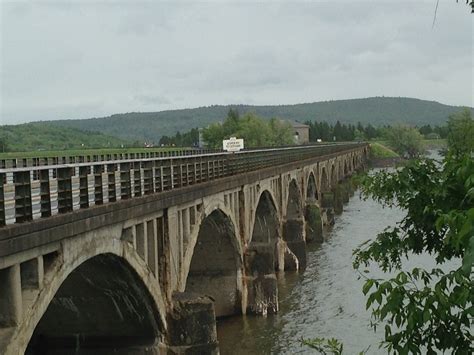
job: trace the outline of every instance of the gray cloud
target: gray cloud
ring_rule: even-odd
[[[133,98],[138,102],[145,105],[156,105],[154,104],[162,105],[166,105],[171,103],[171,102],[167,97],[158,95],[150,96],[152,95],[137,95]]]
[[[412,96],[452,104],[473,106],[473,48],[472,17],[466,7],[453,1],[441,1],[434,29],[432,24],[435,1],[333,0],[335,1],[239,3],[222,1],[215,3],[83,1],[0,3],[1,17],[1,103],[0,124],[10,124],[35,120],[96,117],[119,112],[148,111],[231,103],[272,104],[292,103],[382,95],[389,96]]]

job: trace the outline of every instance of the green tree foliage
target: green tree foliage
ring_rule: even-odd
[[[165,135],[160,138],[159,143],[160,146],[167,146],[190,147],[197,147],[199,140],[199,130],[196,128],[194,128],[189,131],[182,134],[178,131],[175,135],[170,137]]]
[[[466,4],[470,6],[471,8],[471,13],[474,13],[474,0],[465,0]],[[459,0],[455,0],[458,2],[459,2]]]
[[[281,119],[272,118],[269,122],[271,137],[272,142],[276,143],[273,145],[283,145],[294,144],[294,140],[293,129],[291,125],[287,122],[280,120]]]
[[[392,127],[387,130],[386,137],[388,141],[390,146],[399,154],[404,157],[411,158],[415,158],[419,156],[423,151],[423,138],[417,129],[407,126],[401,125],[397,125]]]
[[[0,153],[4,153],[9,151],[9,148],[7,140],[7,136],[5,132],[3,132],[0,136]]]
[[[243,138],[245,147],[252,147],[275,146],[288,145],[294,143],[293,131],[291,125],[278,119],[265,120],[252,113],[248,113],[240,117],[237,111],[230,109],[226,119],[223,123],[215,123],[203,130],[203,137],[208,147],[214,148],[218,148],[222,147],[222,140],[232,137]]]
[[[300,339],[301,344],[315,350],[324,355],[328,354],[337,355],[343,355],[343,344],[338,341],[338,340],[334,338],[328,339],[323,338],[305,339]]]
[[[407,166],[395,172],[383,171],[365,178],[362,193],[390,206],[396,205],[406,211],[406,215],[397,226],[388,228],[375,239],[364,244],[354,251],[355,258],[354,267],[358,269],[374,263],[384,271],[391,272],[394,276],[388,279],[367,278],[362,291],[368,296],[367,308],[371,308],[374,320],[373,327],[384,323],[385,331],[384,344],[389,351],[401,354],[435,354],[439,351],[448,351],[454,354],[471,354],[474,350],[471,330],[474,313],[474,289],[472,280],[474,256],[474,163],[472,156],[455,151],[452,143],[442,164],[426,159],[411,161]],[[417,267],[410,270],[404,267],[405,261],[419,254],[432,257],[435,265],[450,262],[451,268],[439,266],[429,270]],[[450,126],[458,123],[450,121]]]
[[[134,145],[125,140],[95,132],[82,131],[77,129],[63,127],[47,124],[39,124],[31,123],[28,124],[0,126],[0,153],[4,148],[5,152],[10,151],[14,152],[19,151],[54,150],[94,148],[120,148],[122,145],[128,147]],[[139,146],[143,146],[143,143],[138,142]]]
[[[338,120],[335,125],[332,125],[327,122],[309,121],[304,122],[310,127],[309,137],[311,142],[316,142],[319,138],[323,141],[338,141],[369,140],[383,137],[385,131],[389,126],[377,128],[370,124],[370,123],[365,126],[360,122],[356,125],[340,123]]]
[[[448,122],[448,134],[447,138],[449,147],[454,154],[470,153],[474,151],[474,121],[471,114],[470,110],[466,109],[459,113],[450,116]]]

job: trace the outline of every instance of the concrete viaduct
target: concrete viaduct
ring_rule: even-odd
[[[304,269],[306,262],[306,241],[322,238],[322,224],[331,224],[333,213],[342,213],[342,202],[347,201],[352,186],[344,182],[354,171],[364,168],[369,148],[365,143],[349,143],[252,150],[237,153],[207,152],[169,156],[156,153],[0,161],[0,354],[32,354],[219,354],[215,318],[241,314],[265,314],[279,311],[276,272]]]

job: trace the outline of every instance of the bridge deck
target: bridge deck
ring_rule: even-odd
[[[341,143],[337,144],[323,144],[304,146],[249,150],[236,153],[218,152],[195,155],[195,151],[187,155],[163,157],[159,156],[134,159],[123,157],[118,160],[107,160],[58,164],[25,166],[0,169],[0,227],[46,218],[96,206],[158,193],[270,167],[281,165],[314,157],[336,153],[363,146],[366,143]]]

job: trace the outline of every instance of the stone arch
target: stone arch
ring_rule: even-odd
[[[322,192],[326,192],[330,190],[330,184],[328,175],[327,170],[325,166],[324,165],[321,169],[320,186],[320,191]]]
[[[315,178],[313,172],[311,172],[308,178],[306,193],[305,220],[305,237],[307,242],[313,241],[315,240],[320,242],[324,240],[323,239],[322,223],[319,196],[319,192],[318,192]]]
[[[233,244],[238,251],[239,255],[242,255],[242,246],[237,237],[239,234],[238,222],[235,215],[230,208],[226,206],[224,199],[213,197],[204,202],[204,208],[196,217],[198,221],[202,221],[216,210],[220,210],[230,221],[236,229],[235,236],[232,240]],[[200,222],[193,227],[189,237],[189,241],[185,248],[184,253],[182,272],[179,283],[179,290],[184,291],[188,274],[193,256],[195,247],[200,229]],[[243,264],[241,260],[239,264]]]
[[[313,172],[310,172],[307,182],[306,195],[306,200],[308,201],[312,201],[317,202],[319,199],[319,192],[317,186],[315,177]]]
[[[79,354],[97,351],[113,352],[118,354],[127,353],[133,348],[153,348],[162,343],[166,325],[164,321],[165,311],[163,303],[156,304],[157,290],[149,287],[147,277],[143,278],[149,272],[135,268],[141,262],[133,257],[128,258],[111,251],[90,255],[81,261],[57,270],[57,276],[48,284],[46,292],[40,292],[38,310],[41,314],[32,315],[32,329],[26,331],[29,336],[25,354],[48,353],[53,352],[57,353],[72,352]]]
[[[143,294],[148,294],[147,299],[152,303],[146,307],[153,307],[156,311],[154,315],[160,331],[167,331],[165,299],[158,283],[152,271],[136,251],[131,243],[115,236],[122,234],[122,226],[118,225],[115,227],[102,229],[73,238],[68,244],[63,245],[61,249],[42,257],[44,261],[44,272],[43,281],[39,289],[33,290],[29,293],[27,307],[23,307],[22,318],[18,324],[7,336],[6,346],[3,350],[6,354],[21,353],[25,352],[37,326],[46,312],[54,297],[65,281],[80,265],[97,256],[106,255],[122,264],[126,271],[134,275],[138,275],[138,279],[134,276],[133,280],[138,282]],[[111,344],[113,351],[126,344],[122,343]],[[162,338],[157,336],[155,346],[160,346]],[[148,338],[142,338],[145,342],[152,339]],[[104,343],[102,350],[107,351]],[[81,340],[80,335],[75,340]],[[146,345],[147,349],[152,346]],[[105,287],[104,292],[108,292]],[[132,340],[140,341],[136,338]],[[120,350],[115,353],[120,354]],[[136,347],[141,346],[137,343]]]
[[[246,308],[248,312],[259,314],[275,313],[278,309],[278,296],[275,270],[283,267],[283,261],[280,257],[280,221],[275,202],[271,194],[268,190],[263,190],[259,197],[253,220],[253,224],[249,243],[245,251],[245,268],[247,291],[247,301]]]
[[[321,212],[321,217],[324,225],[334,225],[334,215],[333,211],[334,201],[334,194],[332,190],[335,185],[333,178],[335,171],[335,166],[329,163],[321,168],[320,183],[320,188],[321,198],[320,202]]]
[[[331,166],[331,171],[330,175],[331,187],[334,187],[337,183],[338,179],[337,172],[336,164],[333,163]]]
[[[347,159],[344,159],[344,177],[347,177],[350,173],[350,172]]]
[[[292,179],[289,184],[286,208],[286,214],[285,219],[297,219],[303,217],[303,206],[300,189],[295,179]]]
[[[241,312],[242,274],[241,270],[242,266],[240,254],[236,241],[236,229],[230,217],[220,209],[216,209],[202,220],[194,247],[187,277],[185,291],[192,292],[209,296],[214,300],[215,312],[217,317],[232,315]]]
[[[259,197],[254,216],[252,220],[253,224],[251,231],[249,243],[276,243],[280,236],[280,225],[278,209],[273,196],[269,190],[263,190]]]
[[[289,184],[287,201],[286,214],[284,219],[283,234],[283,239],[286,243],[289,251],[285,257],[285,270],[295,270],[307,267],[306,266],[306,254],[305,231],[305,226],[303,208],[303,204],[301,200],[301,195],[300,190],[295,179],[292,179]]]

